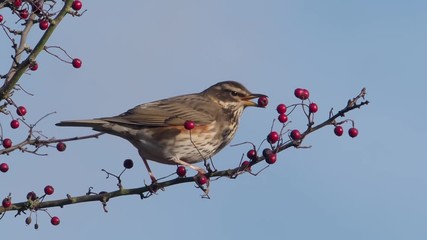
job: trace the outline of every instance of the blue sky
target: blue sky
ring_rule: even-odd
[[[62,138],[93,133],[90,129],[58,128],[53,123],[66,119],[78,119],[116,115],[138,104],[171,96],[200,91],[219,81],[232,79],[242,83],[254,92],[267,94],[271,99],[268,109],[247,109],[233,143],[248,141],[260,143],[267,134],[276,115],[274,108],[279,103],[291,104],[297,102],[293,94],[294,88],[303,87],[310,90],[312,100],[319,105],[318,122],[326,118],[331,108],[340,109],[365,86],[372,104],[345,116],[354,120],[359,132],[358,138],[336,137],[331,127],[320,130],[305,140],[310,149],[291,149],[280,154],[277,163],[256,176],[244,175],[235,180],[221,179],[211,183],[211,200],[200,199],[200,192],[191,184],[176,186],[145,200],[133,196],[111,200],[108,205],[109,213],[105,215],[99,203],[80,204],[48,210],[53,215],[58,215],[62,221],[60,226],[52,227],[46,214],[39,213],[39,231],[25,226],[24,217],[8,214],[0,222],[1,235],[22,239],[31,237],[47,239],[124,238],[170,239],[178,236],[188,239],[259,239],[425,239],[427,235],[427,182],[424,120],[427,116],[422,101],[426,86],[425,57],[427,53],[427,3],[423,1],[242,1],[155,1],[113,2],[83,1],[84,7],[89,10],[80,18],[66,18],[47,45],[61,45],[70,55],[83,59],[83,67],[77,70],[46,54],[39,56],[39,70],[22,79],[21,84],[36,96],[17,93],[14,100],[28,107],[28,121],[33,122],[52,110],[58,113],[40,122],[39,128],[47,135]],[[5,196],[11,191],[15,200],[22,200],[30,189],[40,192],[47,183],[53,185],[56,191],[52,199],[84,194],[91,185],[98,191],[115,189],[115,183],[99,170],[121,171],[122,161],[127,158],[135,159],[135,167],[124,176],[124,187],[142,186],[147,173],[135,149],[124,140],[111,136],[104,136],[99,139],[69,143],[66,151],[60,154],[54,149],[44,149],[50,156],[42,157],[14,152],[8,157],[1,157],[12,167],[8,174],[1,174],[0,195]],[[213,159],[218,169],[224,169],[236,166],[247,147],[227,147]],[[173,172],[175,167],[151,164],[158,177]],[[301,113],[292,116],[292,128],[303,128],[306,124]],[[17,139],[25,137],[25,129],[14,131],[4,127],[7,134]],[[0,65],[3,72],[9,65],[9,53],[1,55]],[[11,51],[2,45],[2,52]]]

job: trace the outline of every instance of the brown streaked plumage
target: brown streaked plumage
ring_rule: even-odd
[[[240,117],[244,109],[249,106],[257,106],[257,104],[249,100],[266,95],[260,94],[253,94],[240,83],[233,81],[224,81],[216,84],[199,93],[177,96],[139,105],[118,116],[99,118],[88,120],[62,121],[56,126],[68,126],[91,127],[93,130],[114,135],[124,138],[134,145],[137,149],[146,166],[152,181],[156,181],[147,161],[150,160],[165,164],[171,164],[184,165],[196,170],[200,173],[204,173],[203,169],[192,164],[200,162],[213,156],[229,143],[234,136],[238,127]],[[191,140],[189,130],[184,129],[184,123],[187,119],[195,122],[195,128],[191,130]]]

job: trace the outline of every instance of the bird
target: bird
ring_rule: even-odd
[[[267,96],[263,94],[256,94],[252,93],[240,83],[232,80],[219,82],[198,93],[181,95],[138,105],[119,115],[111,117],[106,117],[83,120],[60,121],[56,126],[83,127],[89,127],[96,131],[117,136],[129,141],[139,152],[153,184],[157,181],[148,163],[149,160],[163,164],[186,166],[197,171],[198,175],[205,174],[205,170],[195,164],[211,158],[226,146],[235,136],[243,110],[247,107],[264,107],[257,104],[253,99]],[[183,125],[190,120],[194,124],[194,128],[190,130]]]

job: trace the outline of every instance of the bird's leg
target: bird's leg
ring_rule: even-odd
[[[154,175],[150,167],[146,158],[145,158],[143,153],[139,150],[138,151],[138,152],[149,174],[150,178],[152,182],[152,184],[155,183],[157,183],[157,180]],[[137,146],[136,144],[135,146]]]
[[[156,193],[159,188],[157,184],[157,179],[155,178],[153,173],[148,163],[147,159],[146,159],[142,157],[142,159],[147,170],[149,174],[151,181],[151,185],[148,186],[149,188],[150,193]],[[161,188],[159,189],[163,190],[165,189]]]
[[[150,178],[152,182],[152,184],[157,182],[157,179],[155,178],[153,173],[148,163],[147,159],[143,158],[142,159],[147,170],[149,174]]]

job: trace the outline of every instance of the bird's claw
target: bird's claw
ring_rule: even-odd
[[[157,193],[157,192],[159,189],[163,191],[164,189],[165,188],[160,188],[158,182],[156,178],[152,176],[150,176],[151,180],[151,184],[149,185],[148,185],[145,183],[144,183],[150,193],[153,194]]]

